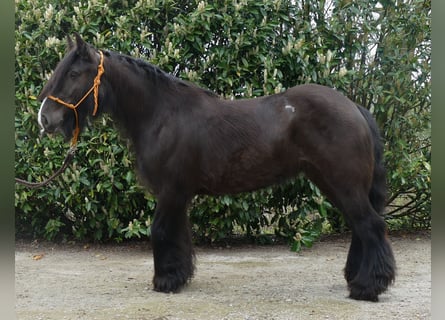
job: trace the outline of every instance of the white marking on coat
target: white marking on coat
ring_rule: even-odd
[[[295,107],[294,107],[291,105],[285,105],[285,109],[291,111],[291,112],[295,112]]]

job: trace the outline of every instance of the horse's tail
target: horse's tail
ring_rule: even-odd
[[[384,210],[386,203],[387,190],[386,181],[386,170],[384,165],[383,156],[383,144],[381,136],[379,132],[378,126],[375,120],[367,109],[359,105],[357,105],[361,113],[366,120],[370,129],[374,145],[374,169],[371,188],[369,194],[369,198],[372,205],[374,209],[378,214],[382,214]]]

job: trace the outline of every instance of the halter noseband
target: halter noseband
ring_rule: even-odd
[[[85,94],[75,105],[64,101],[58,98],[50,95],[46,98],[48,98],[68,108],[73,110],[75,115],[76,126],[71,143],[71,147],[75,147],[77,143],[78,136],[80,131],[79,124],[77,108],[94,90],[94,101],[95,103],[93,112],[93,116],[95,116],[98,108],[98,96],[100,83],[100,79],[103,73],[104,73],[104,69],[103,65],[104,59],[102,51],[99,51],[100,57],[100,61],[98,67],[98,71],[92,86]]]

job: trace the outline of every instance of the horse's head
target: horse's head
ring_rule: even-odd
[[[67,55],[60,61],[53,74],[39,95],[39,99],[42,103],[38,115],[38,120],[43,132],[51,133],[60,132],[68,139],[72,138],[75,144],[79,131],[85,126],[87,114],[95,114],[98,105],[100,77],[103,72],[103,55],[95,49],[82,40],[77,33],[75,43],[68,37]]]

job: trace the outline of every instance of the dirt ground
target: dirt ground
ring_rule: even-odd
[[[142,242],[117,245],[86,245],[80,244],[62,245],[24,241],[17,241],[15,258],[16,278],[16,309],[17,319],[144,319],[163,320],[186,319],[268,319],[431,319],[431,243],[430,234],[399,235],[391,237],[398,267],[396,282],[387,293],[381,295],[378,303],[355,301],[347,298],[347,288],[342,272],[346,259],[349,237],[338,237],[326,239],[298,254],[291,252],[287,246],[253,246],[245,245],[228,248],[197,248],[197,272],[191,284],[179,294],[165,294],[152,291],[153,260],[149,243]]]

